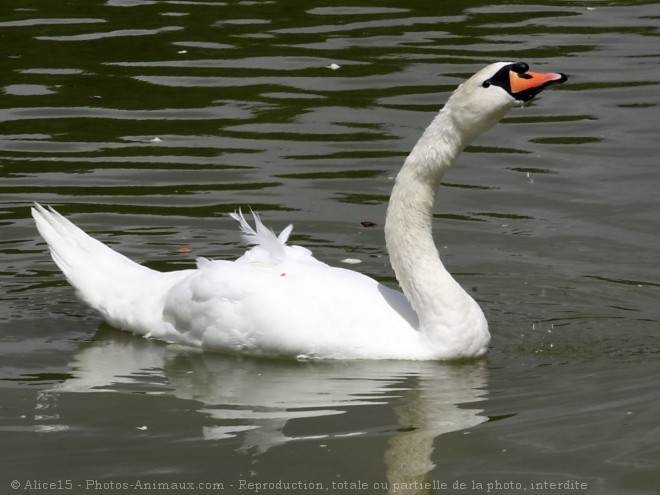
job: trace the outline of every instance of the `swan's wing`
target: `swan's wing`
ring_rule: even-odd
[[[348,358],[371,357],[377,353],[395,355],[415,337],[416,316],[403,295],[359,273],[322,264],[287,260],[274,266],[258,263],[235,263],[223,261],[203,262],[197,271],[173,287],[167,294],[163,313],[165,322],[170,330],[176,330],[180,342],[202,347],[260,355],[293,356],[303,355],[321,358]],[[166,340],[176,340],[163,335]]]
[[[403,294],[388,288],[366,276],[354,271],[332,267],[315,259],[310,251],[302,247],[285,245],[292,228],[288,226],[279,236],[263,225],[258,216],[253,213],[255,224],[253,229],[240,211],[231,216],[239,222],[245,242],[254,246],[235,262],[198,259],[198,269],[169,290],[164,302],[163,324],[150,335],[161,339],[221,350],[263,355],[310,356],[333,358],[358,357],[374,357],[368,353],[401,354],[399,347],[416,339],[417,317]]]

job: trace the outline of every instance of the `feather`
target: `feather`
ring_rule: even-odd
[[[268,260],[272,262],[277,261],[284,261],[287,257],[287,249],[286,242],[293,228],[293,225],[288,225],[278,236],[270,229],[263,224],[257,212],[251,211],[255,225],[255,229],[250,225],[243,214],[241,208],[234,213],[230,213],[230,217],[238,222],[242,233],[242,237],[245,243],[255,247],[249,252],[254,254],[262,262]]]

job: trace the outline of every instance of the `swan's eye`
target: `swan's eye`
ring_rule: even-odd
[[[487,80],[482,83],[482,87],[487,88],[491,85],[491,84],[490,80]]]

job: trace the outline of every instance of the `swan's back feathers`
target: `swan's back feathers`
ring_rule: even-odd
[[[288,246],[286,243],[293,229],[292,224],[285,227],[278,236],[262,223],[258,214],[252,211],[255,226],[254,228],[250,225],[240,209],[238,211],[230,214],[231,218],[239,222],[243,240],[249,245],[254,246],[240,258],[236,261],[245,262],[274,265],[285,261],[288,259],[317,261],[312,256],[311,251],[300,246]]]
[[[244,241],[249,245],[268,245],[273,244],[274,248],[285,245],[294,226],[289,224],[278,236],[270,229],[263,224],[258,213],[251,211],[255,223],[256,231],[248,222],[245,218],[240,208],[237,212],[230,213],[230,217],[239,222],[240,227],[243,234]]]

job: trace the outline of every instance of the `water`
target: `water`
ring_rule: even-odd
[[[0,21],[0,223],[1,227],[0,370],[1,494],[17,488],[99,493],[158,484],[190,483],[225,493],[313,493],[319,488],[335,493],[532,493],[655,494],[660,484],[660,431],[657,427],[660,275],[656,269],[660,230],[658,207],[658,10],[656,2],[425,2],[231,2],[113,0],[60,2],[6,0]],[[147,266],[165,270],[190,267],[196,255],[232,259],[244,249],[228,212],[251,205],[276,230],[294,222],[294,241],[313,249],[318,258],[337,265],[347,257],[363,261],[351,267],[393,284],[381,234],[387,197],[399,164],[454,86],[489,61],[525,60],[535,69],[569,73],[569,83],[544,93],[536,104],[512,111],[505,121],[471,146],[446,178],[436,210],[436,239],[448,267],[482,305],[494,336],[487,361],[469,364],[372,362],[330,363],[257,360],[199,353],[137,338],[100,325],[98,317],[78,303],[50,260],[28,215],[32,200],[52,204],[91,233]]]

